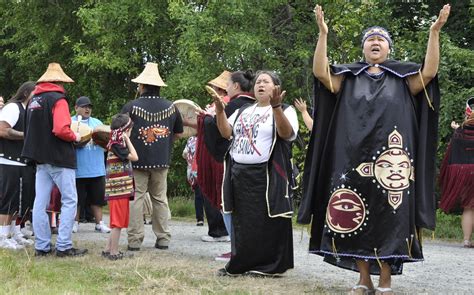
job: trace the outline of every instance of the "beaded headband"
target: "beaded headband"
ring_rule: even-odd
[[[374,27],[370,27],[365,30],[362,35],[362,47],[367,38],[368,38],[375,35],[380,36],[387,40],[388,44],[389,42],[389,47],[392,48],[392,40],[389,33],[388,32],[385,28],[378,26],[372,26]]]

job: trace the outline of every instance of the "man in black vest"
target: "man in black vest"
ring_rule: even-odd
[[[149,192],[153,207],[152,218],[152,227],[156,237],[155,247],[159,249],[168,249],[171,236],[168,224],[170,217],[167,195],[167,175],[170,164],[174,136],[180,136],[183,132],[183,123],[179,112],[171,102],[164,98],[160,97],[160,87],[166,86],[159,74],[157,63],[147,63],[143,72],[132,81],[139,84],[140,97],[126,104],[122,109],[122,113],[128,113],[134,123],[130,138],[139,156],[139,160],[133,163],[135,185],[136,189],[135,200],[130,203],[130,221],[128,231],[128,249],[132,251],[138,251],[144,239],[143,208],[145,193]]]
[[[33,240],[26,239],[20,231],[20,224],[16,225],[16,217],[21,215],[23,220],[32,207],[34,195],[35,169],[33,165],[27,165],[26,160],[20,156],[23,146],[23,136],[26,107],[30,99],[35,86],[34,82],[30,81],[22,84],[15,95],[11,98],[5,106],[0,114],[0,248],[17,250],[33,244]]]
[[[59,64],[50,63],[47,70],[37,82],[32,99],[27,109],[25,139],[22,156],[36,162],[37,166],[36,179],[36,196],[33,208],[33,225],[35,233],[35,242],[36,256],[44,256],[51,253],[51,233],[49,221],[46,209],[49,203],[53,185],[57,186],[61,194],[61,218],[56,245],[56,256],[60,257],[84,255],[88,249],[77,249],[72,247],[72,232],[77,206],[77,196],[75,179],[76,157],[73,141],[79,142],[81,138],[80,134],[74,132],[70,129],[71,119],[64,89],[61,83],[70,83],[75,82],[64,73]]]

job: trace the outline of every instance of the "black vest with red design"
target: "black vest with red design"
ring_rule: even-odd
[[[171,102],[158,96],[146,96],[144,95],[124,106],[121,113],[128,113],[134,124],[131,134],[130,139],[138,154],[139,160],[132,163],[133,168],[143,169],[164,168],[168,168],[170,164],[173,144],[173,137],[175,132],[182,133],[182,121],[179,112]]]
[[[57,137],[52,133],[53,127],[53,115],[52,113],[53,107],[58,100],[65,97],[64,93],[56,92],[46,92],[35,95],[28,106],[26,117],[25,140],[22,155],[24,157],[30,159],[39,164],[49,164],[60,167],[76,169],[76,153],[72,142],[67,142]]]
[[[26,159],[22,158],[21,155],[22,150],[24,141],[22,140],[12,140],[1,138],[0,141],[0,157],[3,157],[5,159],[21,163],[26,163]],[[25,108],[21,102],[14,103],[17,104],[19,109],[19,115],[16,124],[11,128],[17,131],[24,132]]]

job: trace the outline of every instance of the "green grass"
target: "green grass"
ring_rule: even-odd
[[[183,197],[175,197],[169,199],[169,207],[173,218],[178,217],[186,219],[195,219],[194,199]]]
[[[461,227],[461,215],[450,214],[446,214],[438,209],[436,213],[436,228],[434,232],[434,238],[439,239],[446,240],[450,240],[463,241],[463,235]],[[427,235],[433,236],[433,232],[429,231],[425,231]]]
[[[146,250],[138,252],[134,258],[117,261],[110,261],[100,257],[99,253],[102,245],[84,242],[78,246],[91,249],[89,254],[83,257],[71,258],[44,257],[38,258],[32,257],[33,249],[22,251],[10,251],[0,250],[0,294],[32,294],[37,295],[48,294],[268,294],[270,289],[273,293],[282,294],[287,293],[289,289],[294,294],[328,292],[324,288],[313,283],[288,278],[276,279],[267,278],[261,279],[246,277],[232,278],[215,276],[215,270],[222,265],[206,259],[160,251]]]

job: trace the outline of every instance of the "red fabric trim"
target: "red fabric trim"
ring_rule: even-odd
[[[442,163],[440,171],[439,180],[441,191],[441,198],[439,208],[448,213],[458,206],[465,208],[474,208],[474,164],[453,164],[449,165],[449,159],[451,151],[451,145],[449,145]]]
[[[272,163],[275,170],[278,174],[279,175],[285,180],[288,180],[287,174],[286,173],[282,167],[274,160],[272,160]]]
[[[195,155],[197,162],[197,182],[203,194],[209,201],[212,206],[220,210],[222,201],[221,198],[221,193],[224,169],[223,168],[223,164],[218,162],[210,155],[204,142],[204,116],[199,115],[197,119],[198,125],[198,129]]]

